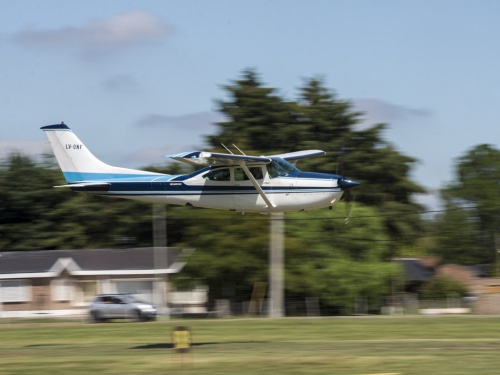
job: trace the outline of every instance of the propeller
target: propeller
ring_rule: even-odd
[[[348,224],[352,216],[352,213],[355,200],[355,193],[352,192],[351,189],[361,184],[351,179],[345,177],[341,177],[338,181],[338,185],[344,192],[342,199],[348,204],[348,214],[344,220],[345,224]]]

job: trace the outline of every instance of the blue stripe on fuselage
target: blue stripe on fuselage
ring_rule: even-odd
[[[109,194],[128,195],[145,195],[149,194],[168,195],[197,195],[201,194],[206,195],[248,194],[259,194],[253,186],[225,186],[203,185],[186,185],[182,183],[175,183],[171,182],[112,182],[109,190]],[[267,186],[262,188],[266,194],[285,193],[304,193],[327,192],[335,192],[340,191],[340,187],[299,187]]]
[[[293,172],[285,176],[286,177],[298,178],[303,179],[318,179],[325,180],[323,179],[332,180],[336,180],[342,177],[342,176],[334,174],[321,173],[317,172],[306,172],[300,171],[298,172]]]
[[[71,182],[81,182],[85,181],[100,182],[110,182],[108,183],[125,181],[130,182],[140,182],[163,181],[167,181],[180,176],[178,175],[171,175],[153,174],[155,173],[147,174],[128,174],[106,173],[77,172],[63,172],[66,181]]]

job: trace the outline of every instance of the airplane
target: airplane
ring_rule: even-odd
[[[344,192],[359,185],[359,183],[341,175],[300,171],[295,165],[299,160],[310,157],[324,155],[325,151],[317,150],[300,151],[268,156],[248,156],[238,149],[241,154],[223,153],[196,151],[166,155],[165,157],[204,168],[189,174],[171,175],[111,166],[101,161],[92,154],[72,130],[64,123],[41,127],[50,144],[67,183],[59,187],[65,187],[75,191],[100,195],[176,205],[181,205],[244,212],[257,212],[264,213],[302,211],[330,207],[340,200]]]

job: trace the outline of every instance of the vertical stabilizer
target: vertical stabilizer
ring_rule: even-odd
[[[44,132],[50,144],[61,169],[67,182],[72,183],[88,181],[96,181],[132,177],[143,177],[146,175],[157,175],[155,173],[111,166],[102,162],[93,155],[76,135],[66,124],[63,123],[59,124],[45,126],[41,128]]]

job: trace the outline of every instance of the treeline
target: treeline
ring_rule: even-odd
[[[222,151],[220,144],[234,144],[249,154],[271,154],[307,149],[323,149],[327,156],[300,161],[298,167],[303,170],[342,174],[363,183],[332,209],[286,214],[286,292],[289,297],[318,296],[322,304],[348,313],[352,311],[356,297],[363,296],[373,309],[379,307],[383,297],[401,286],[400,269],[388,260],[398,256],[439,255],[444,261],[463,264],[494,263],[497,255],[495,237],[500,218],[500,151],[486,145],[476,146],[458,160],[456,180],[442,190],[445,211],[427,221],[419,214],[425,209],[411,200],[415,193],[423,193],[425,189],[410,179],[410,172],[417,160],[401,153],[383,138],[384,123],[360,131],[356,126],[362,118],[348,101],[340,99],[318,78],[305,79],[295,100],[284,99],[275,89],[264,86],[256,72],[248,69],[242,76],[224,87],[226,100],[217,101],[217,108],[228,121],[218,123],[217,133],[206,137],[211,150]],[[0,168],[0,251],[118,247],[123,246],[152,246],[152,205],[145,203],[91,196],[51,187],[65,183],[52,157],[32,158],[14,153],[3,161]],[[168,245],[195,248],[187,266],[175,282],[180,284],[193,282],[209,284],[212,298],[248,299],[255,282],[268,281],[269,217],[261,215],[169,206],[167,219]],[[149,169],[166,172],[178,170],[178,163]]]

